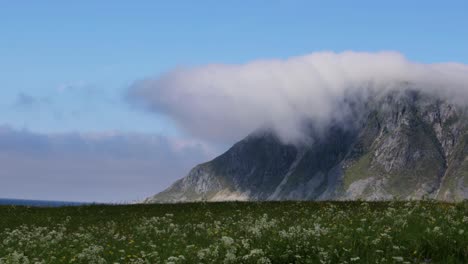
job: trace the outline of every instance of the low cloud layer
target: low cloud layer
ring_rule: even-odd
[[[196,137],[213,142],[232,142],[240,139],[260,127],[268,126],[274,128],[284,140],[295,140],[302,137],[300,126],[304,118],[319,122],[328,120],[341,111],[340,104],[344,98],[352,94],[365,94],[370,91],[378,92],[390,89],[398,89],[408,83],[417,88],[440,93],[462,103],[468,102],[468,65],[453,63],[423,64],[409,61],[399,53],[393,52],[366,53],[358,52],[334,53],[330,52],[322,52],[281,60],[261,60],[239,65],[214,64],[192,68],[177,68],[161,76],[138,81],[129,89],[128,98],[131,102],[156,112],[165,114],[177,122],[180,127]]]
[[[0,185],[0,197],[61,200],[126,202],[147,197],[163,189],[179,178],[185,175],[190,168],[196,164],[208,160],[216,154],[202,143],[193,141],[155,135],[119,133],[81,134],[76,133],[58,134],[42,134],[0,126],[0,163],[2,167],[0,171],[0,177],[4,183]]]

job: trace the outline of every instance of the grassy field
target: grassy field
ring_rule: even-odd
[[[468,202],[453,204],[425,201],[421,202],[324,202],[206,203],[151,205],[129,205],[109,206],[101,205],[54,208],[35,208],[7,206],[0,206],[0,263],[468,263]]]

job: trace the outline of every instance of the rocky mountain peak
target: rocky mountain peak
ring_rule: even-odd
[[[146,200],[148,202],[167,202],[208,200],[212,201],[225,200],[332,200],[355,199],[377,200],[388,199],[420,199],[425,197],[446,200],[459,200],[468,198],[468,123],[466,107],[452,103],[442,97],[412,89],[403,89],[379,95],[369,95],[358,100],[345,100],[341,106],[346,109],[340,119],[333,120],[317,129],[313,121],[306,125],[308,137],[305,144],[285,143],[270,130],[256,131],[231,147],[228,151],[211,161],[197,166],[184,178],[176,182],[166,190]]]

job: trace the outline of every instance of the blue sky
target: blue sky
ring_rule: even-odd
[[[0,102],[3,107],[0,116],[3,122],[39,131],[108,130],[120,129],[170,133],[175,132],[164,118],[136,113],[122,102],[122,94],[126,87],[135,80],[167,71],[177,66],[198,65],[215,62],[224,63],[241,63],[260,58],[283,58],[323,50],[342,51],[346,50],[367,51],[392,50],[400,51],[412,60],[423,62],[467,61],[468,23],[466,1],[453,2],[429,1],[389,1],[385,3],[373,1],[233,1],[229,3],[217,1],[140,1],[136,3],[125,1],[82,1],[72,4],[59,1],[42,1],[38,2],[4,1],[0,10],[1,24],[0,63],[2,94]],[[23,111],[4,109],[17,101],[19,93],[51,99],[50,106],[45,106],[43,111]],[[57,90],[65,86],[78,88],[75,92]]]
[[[155,135],[173,138],[183,138],[183,142],[192,142],[191,134],[179,126],[166,113],[148,112],[127,102],[126,97],[127,90],[135,81],[150,77],[155,78],[178,67],[189,67],[213,63],[240,64],[259,59],[283,59],[319,51],[373,51],[391,50],[400,52],[410,60],[425,63],[453,61],[468,64],[468,3],[464,1],[245,1],[203,1],[78,1],[74,2],[54,1],[1,1],[0,9],[0,124],[14,131],[24,132],[54,137],[58,134],[135,134]],[[168,172],[168,176],[150,176],[152,171],[147,171],[139,186],[151,186],[140,192],[136,187],[122,196],[121,200],[141,198],[165,187],[173,180],[182,176],[191,165],[220,152],[222,148],[209,151],[204,147],[204,154],[194,154],[189,160],[184,154],[184,168]],[[6,194],[18,198],[68,199],[81,200],[120,200],[118,196],[107,193],[115,193],[115,189],[102,187],[102,194],[84,195],[51,195],[55,189],[45,189],[36,192],[16,190]],[[81,181],[83,188],[96,183],[96,177]],[[2,175],[8,182],[17,172],[13,167],[11,173]],[[127,186],[133,178],[129,177],[121,186]],[[49,177],[39,183],[47,185]],[[24,175],[24,185],[29,181]],[[28,145],[32,151],[35,145]],[[65,151],[73,152],[73,147]]]

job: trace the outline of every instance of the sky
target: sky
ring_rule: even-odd
[[[468,3],[464,1],[170,1],[70,1],[0,1],[0,166],[0,197],[11,198],[110,202],[126,202],[139,200],[162,190],[186,174],[191,167],[219,155],[267,116],[260,114],[246,123],[242,115],[227,115],[228,109],[217,112],[224,104],[223,97],[244,100],[252,94],[233,93],[229,84],[209,78],[200,81],[199,74],[226,76],[230,84],[256,83],[257,79],[250,77],[250,71],[263,73],[272,63],[285,62],[272,72],[281,72],[307,54],[327,51],[342,54],[347,51],[381,54],[382,51],[394,51],[406,62],[428,64],[455,62],[464,65],[468,63]],[[220,125],[227,116],[231,123],[242,123],[241,129],[233,134],[233,127]],[[214,97],[220,105],[205,106],[205,102],[212,102]],[[192,82],[213,90],[192,87]],[[263,106],[261,101],[252,100],[250,104]],[[231,72],[245,70],[249,73],[237,75]],[[160,85],[165,80],[172,85]]]

